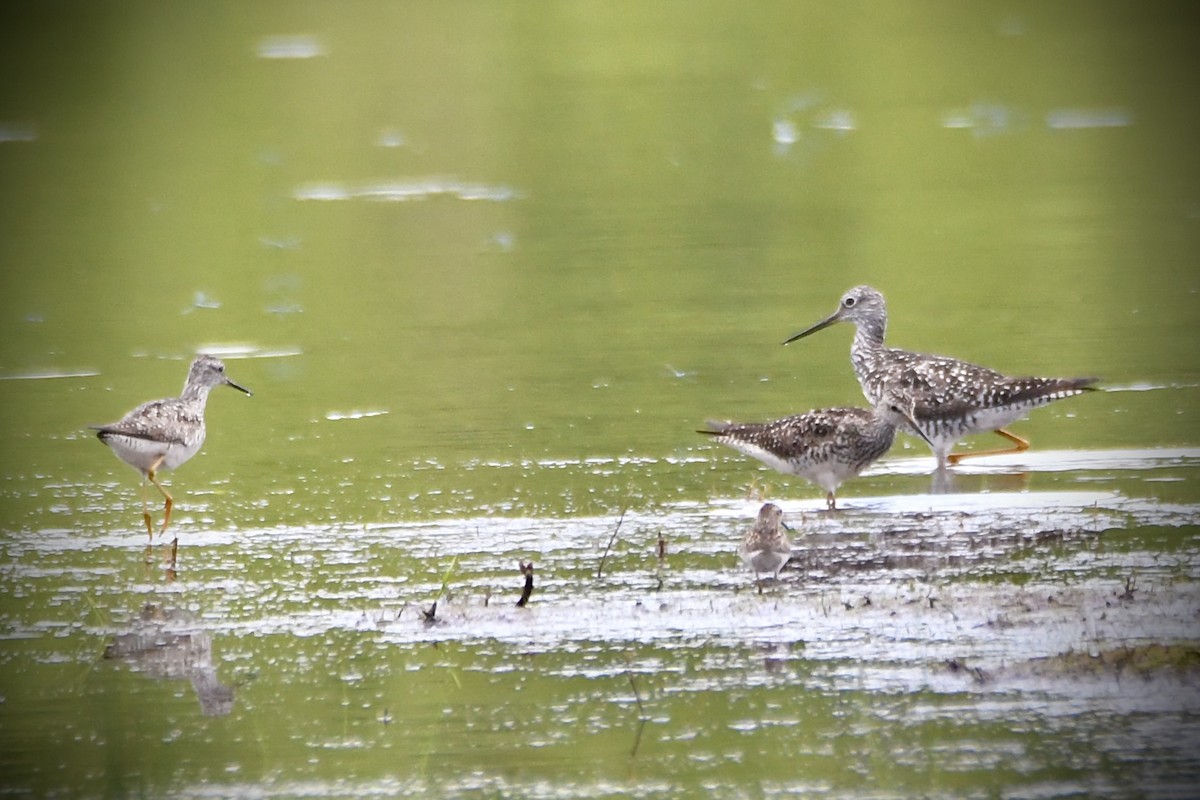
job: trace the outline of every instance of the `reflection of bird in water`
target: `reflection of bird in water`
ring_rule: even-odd
[[[130,661],[136,669],[153,678],[167,680],[189,679],[199,699],[203,715],[222,716],[230,713],[234,703],[234,689],[218,681],[212,658],[212,642],[210,633],[195,628],[193,615],[181,610],[166,610],[148,603],[140,613],[134,630],[115,636],[104,652],[104,658]]]
[[[825,489],[827,509],[836,510],[836,490],[844,481],[861,473],[865,468],[885,454],[892,444],[897,425],[911,424],[912,400],[895,392],[889,392],[875,409],[839,408],[815,410],[765,423],[709,423],[712,429],[697,431],[711,436],[717,441],[755,458],[783,473],[801,476]]]
[[[197,453],[205,440],[206,432],[204,414],[209,391],[216,386],[228,385],[250,396],[251,392],[226,377],[224,364],[217,358],[202,354],[193,361],[181,396],[144,403],[127,413],[119,422],[94,427],[100,440],[110,447],[119,458],[142,473],[143,515],[148,534],[153,537],[152,519],[148,509],[145,491],[145,479],[149,479],[165,498],[164,516],[160,533],[165,534],[171,516],[173,498],[156,478],[157,472],[178,467]]]
[[[930,445],[941,469],[966,457],[1025,451],[1029,446],[1028,441],[1003,429],[1032,409],[1089,390],[1095,378],[1070,378],[1008,377],[993,370],[956,359],[889,348],[884,343],[888,317],[883,294],[867,285],[847,290],[834,314],[784,341],[785,345],[841,321],[850,321],[857,327],[850,354],[853,368],[867,400],[876,404],[890,388],[912,396],[916,427],[906,422],[902,428],[909,433],[918,430]],[[1010,449],[950,454],[954,444],[968,435],[994,431],[1014,444]]]
[[[745,564],[755,573],[756,581],[765,573],[776,579],[791,556],[791,544],[784,530],[782,509],[771,503],[765,503],[760,510],[755,524],[745,535],[738,551]]]

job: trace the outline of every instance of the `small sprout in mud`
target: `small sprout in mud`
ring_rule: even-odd
[[[421,610],[426,626],[436,622],[436,611],[438,602],[444,597],[448,597],[448,588],[449,584],[457,565],[458,556],[456,555],[452,560],[443,577],[441,585],[437,596],[428,611]]]
[[[660,562],[666,559],[666,541],[661,529],[658,534],[657,545],[657,555]]]
[[[532,562],[519,561],[519,568],[521,573],[525,578],[523,590],[519,600],[515,603],[519,607],[525,607],[532,593],[534,585],[534,581],[533,577],[534,571],[534,566]]]
[[[386,726],[390,724],[393,720],[393,719],[388,708],[385,708],[382,713],[379,717],[379,721]]]
[[[1136,588],[1136,578],[1133,574],[1125,578],[1124,592],[1118,595],[1118,599],[1125,601],[1133,601]]]

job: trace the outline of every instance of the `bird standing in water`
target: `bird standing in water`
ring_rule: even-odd
[[[867,399],[876,404],[889,388],[908,394],[914,400],[913,419],[902,424],[905,431],[919,433],[933,449],[940,470],[967,457],[1019,452],[1028,448],[1030,442],[1004,429],[1034,408],[1093,389],[1094,378],[1008,377],[996,371],[957,359],[890,348],[884,344],[887,321],[885,297],[877,290],[864,284],[843,294],[837,310],[825,319],[785,340],[785,345],[842,321],[851,322],[857,327],[850,354],[853,369]],[[955,454],[949,452],[960,439],[971,434],[994,431],[1014,444],[1012,448]]]
[[[718,442],[759,460],[780,472],[805,478],[825,490],[827,509],[836,511],[836,490],[846,480],[856,476],[885,453],[892,445],[896,428],[900,424],[913,425],[911,399],[891,391],[874,409],[848,408],[819,409],[765,423],[710,422],[711,429],[697,432],[711,436]]]
[[[224,364],[214,356],[200,355],[192,362],[182,394],[176,397],[146,402],[133,409],[117,422],[92,427],[101,441],[112,449],[120,459],[142,473],[143,518],[149,535],[153,539],[153,522],[148,507],[145,483],[147,479],[159,490],[165,501],[161,533],[165,535],[170,519],[174,499],[157,479],[158,472],[179,467],[197,453],[205,440],[206,432],[204,414],[209,391],[216,386],[228,385],[250,396],[249,390],[235,383],[226,376]]]
[[[764,573],[776,579],[791,556],[791,544],[784,530],[782,509],[771,503],[765,503],[760,510],[756,521],[753,526],[745,535],[738,551],[744,562],[755,575],[757,582]]]

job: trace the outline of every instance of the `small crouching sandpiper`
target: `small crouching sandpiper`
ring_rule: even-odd
[[[710,429],[697,432],[711,436],[718,442],[761,461],[779,472],[804,478],[825,489],[827,509],[836,511],[836,490],[846,480],[856,476],[887,452],[893,443],[896,427],[901,424],[912,424],[912,402],[903,396],[890,392],[874,409],[848,408],[819,409],[765,423],[709,422]]]
[[[90,426],[104,444],[108,445],[120,459],[142,473],[143,518],[151,540],[154,534],[152,519],[148,506],[145,483],[147,478],[165,498],[164,513],[160,534],[166,534],[174,500],[156,477],[160,471],[176,468],[187,461],[199,451],[205,439],[206,431],[204,414],[209,391],[216,386],[227,385],[250,396],[249,390],[235,383],[226,376],[224,364],[211,355],[200,355],[192,362],[182,394],[176,397],[146,402],[133,409],[119,421],[108,425]]]
[[[791,544],[784,530],[782,509],[775,504],[765,503],[759,511],[757,519],[753,526],[745,535],[738,551],[740,556],[747,566],[753,572],[761,590],[761,577],[764,573],[777,580],[780,572],[791,556]]]
[[[850,353],[854,372],[868,401],[876,404],[888,389],[909,393],[914,400],[913,418],[902,425],[906,432],[919,432],[934,452],[939,471],[967,457],[1020,452],[1030,447],[1028,441],[1004,429],[1034,408],[1091,390],[1096,378],[1007,377],[997,371],[953,358],[889,348],[884,344],[888,316],[883,294],[865,284],[851,289],[842,296],[837,310],[827,318],[785,340],[785,345],[839,322],[851,322],[857,327]],[[950,454],[952,447],[965,436],[994,431],[1015,445],[1007,449]]]

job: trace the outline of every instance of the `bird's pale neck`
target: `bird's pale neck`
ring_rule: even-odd
[[[886,327],[886,317],[856,320],[856,331],[851,350],[851,360],[857,376],[862,381],[865,376],[875,370],[878,365],[880,357],[885,351],[884,339]]]
[[[855,320],[856,330],[854,344],[855,348],[882,348],[884,344],[887,321],[886,314],[872,314]]]
[[[203,383],[193,383],[189,382],[185,386],[180,399],[189,404],[196,406],[199,410],[203,411],[205,407],[210,390],[212,387]]]
[[[871,431],[876,439],[887,439],[890,443],[890,440],[898,426],[902,424],[903,420],[898,414],[894,414],[877,407],[872,415],[872,420],[870,424]]]

